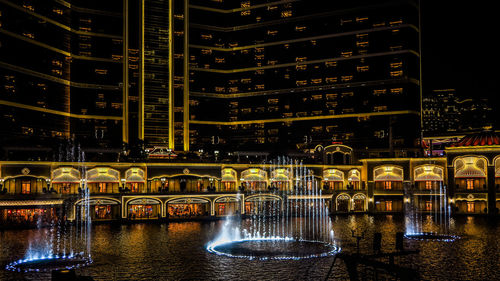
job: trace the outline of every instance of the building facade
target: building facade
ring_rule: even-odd
[[[306,174],[310,180],[308,186],[318,186],[322,191],[314,198],[325,200],[331,214],[361,213],[382,214],[387,213],[404,214],[410,195],[417,197],[414,204],[419,204],[421,212],[436,210],[436,197],[446,195],[453,215],[498,215],[500,207],[500,137],[493,133],[484,133],[465,137],[448,149],[445,157],[361,159],[354,164],[345,163],[331,164],[302,164],[310,173],[296,173],[294,169],[289,169],[291,161],[280,164],[202,163],[183,163],[151,162],[146,163],[66,162],[26,162],[5,161],[0,163],[0,219],[2,227],[25,226],[52,221],[56,219],[73,220],[82,213],[82,208],[89,208],[93,221],[179,220],[210,219],[232,215],[236,216],[258,214],[257,204],[272,201],[277,208],[286,200],[305,200],[311,198],[311,194],[290,195],[296,184]],[[334,145],[325,150],[336,159],[346,159],[345,146]],[[82,197],[82,188],[89,188],[90,198]]]
[[[120,147],[122,139],[124,103],[123,95],[123,54],[122,9],[121,2],[103,2],[99,4],[82,1],[50,1],[46,2],[28,1],[21,3],[13,1],[1,0],[0,5],[0,100],[1,144],[7,158],[10,151],[17,151],[16,158],[27,159],[40,157],[44,159],[52,157],[50,150],[54,150],[54,141],[60,140],[77,139],[82,145],[94,147]]]

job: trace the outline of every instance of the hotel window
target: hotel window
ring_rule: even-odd
[[[305,26],[296,26],[295,29],[295,31],[300,32],[304,31],[308,28]]]
[[[356,17],[356,22],[358,23],[362,23],[367,21],[368,19],[368,17]]]
[[[474,188],[474,180],[472,179],[467,179],[466,182],[466,189],[469,190],[473,190]]]
[[[105,183],[98,183],[98,188],[100,193],[105,193],[107,189],[106,186],[107,188],[107,184]]]
[[[366,66],[357,66],[357,72],[367,72],[369,70],[369,66],[365,65]]]
[[[343,51],[342,53],[341,51],[341,56],[346,58],[351,57],[353,53],[351,52],[353,51]]]
[[[426,181],[425,184],[425,189],[430,190],[432,189],[432,181]]]
[[[390,201],[385,201],[386,212],[387,211],[392,211],[393,209],[393,205],[392,203],[394,202]]]
[[[475,212],[475,206],[474,202],[467,202],[467,212],[471,213]]]
[[[427,211],[431,211],[432,209],[432,201],[426,201],[425,206],[425,210]]]
[[[338,81],[337,77],[327,77],[326,79],[325,77],[325,82],[328,83],[336,83]]]
[[[341,76],[341,81],[343,82],[347,82],[353,80],[353,76],[351,75],[343,75],[345,76]]]
[[[279,100],[280,99],[268,99],[268,104],[278,104]]]
[[[335,67],[337,66],[337,62],[335,61],[327,61],[326,63],[325,61],[325,66],[328,67]]]
[[[293,14],[291,10],[284,10],[286,11],[281,11],[281,17],[284,18],[291,17]]]
[[[402,94],[403,92],[403,88],[394,88],[390,90],[391,94]]]
[[[387,93],[387,90],[385,89],[377,89],[373,90],[373,95],[376,96],[382,95]]]
[[[201,52],[201,54],[206,55],[208,55],[212,54],[212,50],[210,49],[202,49]]]
[[[384,189],[387,190],[391,190],[392,188],[392,182],[390,181],[385,181],[384,184]]]
[[[23,180],[22,183],[21,188],[22,186],[21,193],[24,194],[30,194],[31,192],[31,181],[27,180]]]
[[[267,35],[273,36],[277,35],[278,31],[276,30],[268,30],[267,33]]]
[[[399,70],[395,71],[391,71],[390,74],[391,77],[401,77],[403,76],[403,72],[402,70]]]

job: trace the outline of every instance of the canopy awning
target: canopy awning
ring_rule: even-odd
[[[52,172],[52,177],[51,182],[54,183],[79,183],[80,181],[80,172],[77,170],[73,168],[69,167],[63,167],[53,170]]]
[[[0,207],[19,207],[24,206],[22,207],[31,206],[36,207],[41,206],[62,205],[64,201],[65,200],[59,199],[55,200],[10,200],[0,201]]]
[[[231,168],[223,168],[221,172],[221,181],[226,182],[236,182],[237,180],[237,174],[235,170]]]
[[[87,173],[87,183],[119,183],[120,181],[120,176],[118,171],[110,168],[96,168],[89,170]]]
[[[254,168],[250,169],[248,169],[242,172],[241,175],[242,178],[240,179],[243,181],[250,181],[263,182],[267,181],[267,172],[260,169]]]
[[[326,181],[338,181],[343,182],[344,180],[344,172],[341,171],[337,169],[327,169],[323,171],[323,180]]]
[[[374,181],[403,181],[403,169],[395,166],[383,165],[385,166],[380,166],[374,169]]]
[[[125,179],[127,183],[135,183],[133,182],[139,183],[143,183],[146,181],[145,178],[145,171],[139,168],[129,168],[125,173]]]
[[[425,166],[420,166],[416,168],[415,167],[414,176],[414,180],[417,181],[443,181],[443,168],[435,165],[423,165]]]

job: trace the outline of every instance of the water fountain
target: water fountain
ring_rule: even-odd
[[[446,185],[439,181],[424,195],[418,195],[413,187],[405,186],[405,237],[409,239],[422,240],[435,240],[449,242],[456,240],[458,236],[452,234],[450,230],[451,226],[451,208],[449,202]]]
[[[5,266],[7,270],[19,272],[51,272],[52,270],[71,269],[86,266],[92,263],[91,252],[90,254],[91,222],[89,199],[90,192],[85,183],[83,181],[78,197],[84,203],[80,213],[75,216],[74,226],[61,219],[61,215],[55,220],[53,220],[48,228],[41,228],[41,215],[38,219],[38,235],[37,239],[29,241],[29,246],[24,257]],[[72,162],[78,161],[80,163],[79,168],[81,175],[85,175],[85,166],[81,164],[85,161],[85,155],[78,145],[77,147],[69,143],[65,149],[61,149],[58,160]],[[66,206],[66,208],[71,208],[71,206]]]
[[[312,172],[304,167],[303,163],[282,157],[268,164],[269,172],[281,172],[283,181],[279,182],[279,175],[273,178],[269,186],[262,188],[250,188],[245,195],[252,206],[246,210],[249,220],[235,221],[228,218],[225,222],[218,236],[207,245],[207,250],[212,253],[230,257],[265,260],[270,259],[298,259],[331,256],[340,250],[335,241],[328,209],[320,187],[314,179]]]

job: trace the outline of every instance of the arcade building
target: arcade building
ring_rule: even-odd
[[[288,197],[286,191],[294,189],[294,182],[304,175],[293,174],[294,169],[287,169],[287,163],[279,165],[270,164],[232,163],[221,161],[211,163],[150,160],[138,163],[108,162],[55,162],[33,161],[0,161],[0,227],[6,227],[47,225],[60,220],[74,220],[89,207],[92,221],[122,221],[208,220],[229,216],[257,215],[263,206],[283,209],[283,201],[307,199],[307,195]],[[367,213],[372,214],[403,213],[408,192],[418,197],[419,211],[430,212],[436,209],[434,197],[446,194],[453,215],[498,215],[500,207],[500,136],[490,131],[467,136],[445,148],[445,155],[441,157],[409,158],[357,158],[356,152],[350,147],[340,144],[334,144],[324,147],[320,145],[311,150],[315,163],[303,163],[311,183],[321,188],[320,196],[328,205],[331,214]],[[83,188],[88,188],[90,195],[87,200],[82,196]]]

